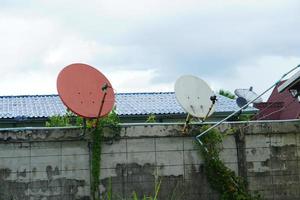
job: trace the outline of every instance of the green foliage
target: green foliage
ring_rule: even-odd
[[[112,110],[109,114],[109,115],[105,117],[100,119],[99,122],[98,126],[102,127],[105,128],[103,127],[108,127],[114,131],[119,132],[120,130],[120,125],[119,127],[120,120],[116,112],[114,111],[116,110]]]
[[[83,118],[76,116],[72,112],[68,110],[66,114],[62,116],[57,115],[55,116],[50,117],[48,121],[47,120],[45,126],[48,127],[60,127],[77,126],[82,126],[83,124]]]
[[[113,200],[112,186],[112,182],[110,177],[109,180],[109,182],[108,189],[106,197],[107,200]]]
[[[47,121],[46,122],[46,127],[60,127],[71,126],[70,121],[70,119],[64,116],[53,116]]]
[[[199,145],[200,152],[205,161],[204,168],[205,166],[205,171],[208,181],[213,189],[217,191],[221,196],[220,200],[259,200],[261,199],[260,195],[256,195],[252,196],[247,190],[247,184],[245,180],[241,177],[235,175],[234,171],[225,166],[225,165],[219,156],[220,151],[222,150],[221,145],[222,139],[222,135],[217,129],[213,129],[207,134],[202,137],[201,140],[203,143],[203,145]],[[207,129],[209,126],[203,126],[201,132]]]
[[[145,195],[143,195],[140,199],[138,195],[135,191],[132,193],[132,197],[127,198],[125,199],[132,200],[158,200],[158,198],[161,186],[162,181],[161,179],[158,181],[156,181],[155,186],[155,191],[154,195],[147,196]],[[111,179],[110,177],[106,195],[102,195],[102,199],[109,200],[125,200],[121,196],[112,192],[112,186]],[[179,186],[179,184],[177,184],[175,188],[170,193],[169,197],[166,198],[169,200],[182,200],[183,198],[184,193],[182,193],[181,189]]]
[[[244,113],[236,115],[232,117],[227,121],[248,121],[252,120],[254,115],[252,114],[242,114]]]
[[[180,187],[180,183],[178,182],[175,187],[171,193],[172,194],[168,196],[168,200],[180,200],[184,199],[184,196],[185,194],[181,187],[182,187],[182,184]]]
[[[220,95],[227,97],[231,99],[235,99],[235,95],[231,93],[231,92],[226,90],[220,89],[219,92]]]
[[[247,114],[243,114],[238,117],[238,121],[250,121],[252,119],[253,115]]]
[[[92,175],[92,185],[91,190],[92,188],[93,199],[95,200],[99,199],[98,196],[98,190],[100,173],[101,155],[101,145],[103,132],[103,128],[97,126],[93,132],[92,133]]]
[[[136,192],[133,192],[133,198],[132,196],[133,199],[131,200],[138,200],[138,197]]]
[[[149,115],[146,121],[146,123],[155,123],[156,121],[156,116],[154,114],[150,114],[152,115]]]
[[[145,194],[141,200],[157,200],[160,189],[161,184],[161,180],[156,184],[155,185],[155,192],[154,196],[145,197],[147,196]],[[138,196],[136,192],[133,192],[132,200],[139,200]]]
[[[98,187],[100,183],[99,180],[100,175],[101,155],[101,144],[104,138],[104,129],[107,128],[112,131],[108,133],[112,133],[114,137],[119,136],[121,128],[119,125],[119,118],[114,109],[108,116],[102,118],[97,121],[97,119],[87,120],[86,123],[86,128],[91,131],[92,147],[91,169],[92,177],[92,183],[91,187],[93,199],[98,200],[99,198],[99,194]],[[74,115],[72,112],[68,111],[66,115],[62,116],[54,116],[49,119],[46,123],[46,127],[54,127],[79,126],[83,126],[83,118]]]
[[[119,119],[115,111],[114,110],[106,117],[102,118],[97,121],[98,120],[92,120],[87,123],[87,127],[95,127],[92,133],[92,183],[91,190],[92,188],[93,199],[98,200],[99,198],[99,194],[98,187],[100,183],[99,180],[100,175],[101,157],[101,144],[103,139],[104,133],[104,128],[108,128],[112,130],[114,134],[119,135],[120,132]],[[112,193],[111,189],[110,188],[110,193]],[[98,121],[98,124],[94,124],[97,123]]]

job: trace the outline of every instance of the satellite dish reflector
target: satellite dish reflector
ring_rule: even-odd
[[[236,101],[239,107],[242,107],[247,104],[247,103],[252,101],[258,97],[258,96],[254,91],[253,93],[253,89],[251,86],[250,89],[236,89],[234,92],[238,97]],[[253,102],[254,103],[260,103],[264,100],[261,98],[258,99]]]
[[[175,84],[175,92],[176,98],[179,103],[186,112],[195,117],[201,118],[205,118],[209,116],[214,112],[215,108],[215,104],[212,103],[214,99],[211,97],[215,97],[214,93],[206,82],[199,78],[191,75],[186,75],[182,76],[178,79],[177,80]]]
[[[248,103],[246,99],[242,97],[238,97],[236,100],[237,105],[241,108],[242,107],[246,105]]]
[[[66,66],[59,74],[57,80],[57,87],[58,93],[63,103],[73,112],[80,116],[87,118],[97,118],[105,116],[113,109],[115,98],[114,92],[110,82],[101,72],[94,68],[85,64],[77,63]]]

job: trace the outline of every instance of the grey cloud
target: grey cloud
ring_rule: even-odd
[[[300,29],[299,25],[300,17],[298,9],[300,5],[300,1],[274,1],[254,2],[248,1],[244,4],[237,1],[224,1],[219,4],[206,4],[196,3],[190,8],[180,9],[180,5],[174,10],[168,10],[168,7],[162,9],[161,13],[148,14],[144,16],[135,15],[129,10],[117,16],[102,9],[104,1],[85,3],[71,2],[63,4],[58,1],[46,4],[39,1],[34,1],[26,7],[27,11],[31,11],[39,16],[53,19],[70,31],[75,33],[88,40],[96,42],[99,46],[109,47],[110,51],[99,51],[91,61],[95,65],[107,67],[111,70],[129,68],[139,69],[156,68],[161,74],[153,81],[164,82],[170,82],[181,74],[195,74],[201,76],[227,76],[234,73],[235,67],[241,63],[250,62],[264,56],[298,56],[300,43],[299,36]]]

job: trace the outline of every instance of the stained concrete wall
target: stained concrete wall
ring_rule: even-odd
[[[300,199],[300,146],[300,122],[291,123],[283,122],[282,123],[262,124],[258,124],[249,127],[246,131],[245,145],[247,165],[247,174],[250,190],[259,191],[267,199],[280,199],[284,200],[289,199]]]
[[[145,124],[125,124],[122,128],[120,140],[106,140],[102,146],[100,187],[101,195],[105,196],[110,187],[116,199],[124,199],[131,196],[134,190],[139,195],[145,194],[150,195],[154,193],[155,183],[161,181],[160,192],[160,199],[196,200],[201,199],[218,199],[218,195],[210,189],[205,177],[202,160],[198,153],[191,136],[181,134],[182,125],[174,124],[157,124],[153,125]],[[25,129],[7,129],[0,130],[0,200],[5,199],[90,199],[90,167],[89,134],[83,135],[83,131],[79,129],[46,129],[29,128]],[[263,194],[265,199],[300,199],[300,171],[298,167],[300,163],[300,121],[290,121],[288,122],[258,122],[249,124],[245,123],[233,123],[220,126],[222,132],[233,128],[237,130],[235,134],[229,135],[224,138],[221,156],[227,166],[249,180],[249,191],[258,191]],[[191,132],[195,133],[200,126],[194,125]]]
[[[77,129],[18,129],[13,130],[0,130],[0,200],[45,200],[49,199],[54,200],[68,200],[81,199],[79,200],[89,199],[90,192],[89,157],[89,152],[87,142],[81,136],[81,131]]]
[[[154,194],[155,180],[161,180],[161,188],[160,199],[183,199],[187,200],[212,199],[218,199],[218,195],[210,189],[204,174],[204,170],[203,161],[199,155],[193,139],[190,135],[183,136],[180,131],[183,127],[180,125],[173,125],[157,125],[126,125],[122,130],[122,139],[109,145],[103,145],[103,151],[101,169],[101,190],[104,194],[108,189],[111,181],[111,186],[114,193],[124,198],[132,195],[132,191],[136,191],[139,195],[146,194]],[[248,180],[249,184],[249,190],[254,193],[258,192],[262,195],[264,199],[300,199],[300,170],[298,166],[300,166],[300,121],[284,121],[280,122],[231,123],[220,126],[219,129],[224,133],[234,128],[236,132],[225,137],[222,145],[223,149],[220,156],[227,166]],[[195,132],[199,131],[199,126],[193,126],[191,132]]]

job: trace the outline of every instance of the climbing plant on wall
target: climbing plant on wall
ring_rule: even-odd
[[[99,184],[101,160],[101,149],[102,149],[101,145],[106,137],[110,140],[114,140],[114,139],[119,137],[121,129],[119,123],[119,118],[113,109],[112,112],[107,116],[102,118],[97,121],[96,119],[91,120],[87,120],[86,125],[86,129],[90,132],[91,138],[91,150],[92,154],[91,163],[91,174],[92,182],[91,186],[92,196],[94,200],[99,200]],[[81,117],[77,116],[70,112],[67,112],[67,114],[63,116],[54,116],[49,119],[46,123],[46,127],[60,127],[75,126],[83,126],[83,120]],[[109,136],[105,135],[104,132],[109,132]]]
[[[213,129],[208,133],[201,138],[203,145],[198,144],[200,152],[204,160],[204,166],[206,175],[210,186],[220,194],[220,200],[262,200],[259,194],[252,195],[248,192],[247,187],[247,182],[243,178],[236,175],[234,171],[228,168],[220,158],[219,154],[222,149],[221,147],[222,139],[222,135],[217,129]],[[202,126],[201,132],[207,129],[209,126]]]
[[[94,200],[98,200],[100,195],[99,189],[98,189],[100,184],[99,180],[100,176],[101,158],[101,152],[102,148],[101,145],[103,141],[104,137],[104,132],[106,128],[110,130],[110,137],[109,137],[111,140],[119,136],[121,128],[120,127],[119,122],[119,118],[114,110],[108,115],[109,116],[99,119],[99,121],[96,120],[92,121],[93,126],[91,134],[92,142],[92,174],[92,186],[91,186],[93,198]]]

